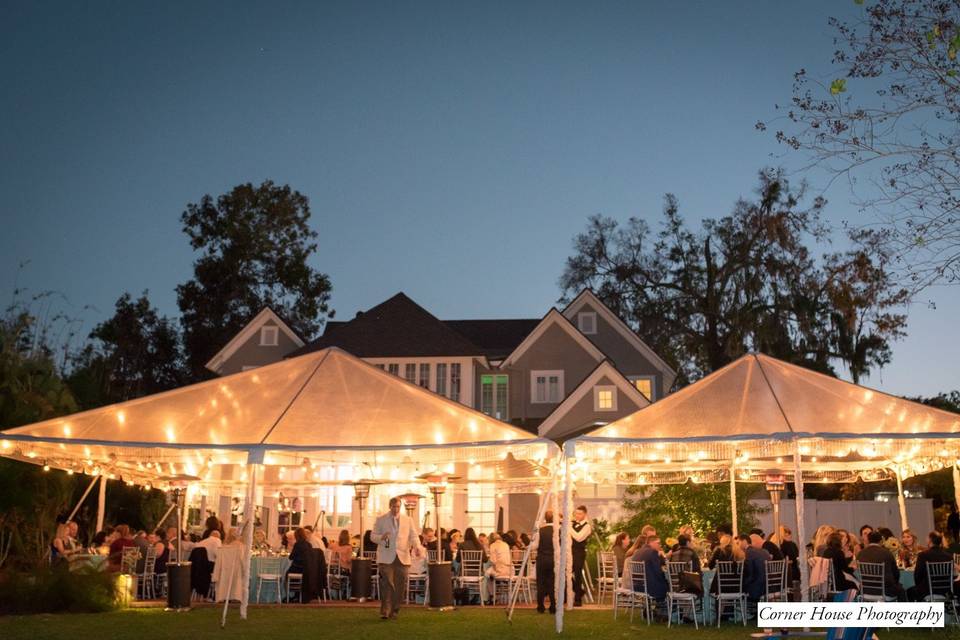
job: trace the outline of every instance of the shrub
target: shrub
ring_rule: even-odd
[[[0,614],[25,614],[62,612],[81,613],[105,612],[117,608],[119,601],[119,594],[116,575],[87,568],[71,571],[64,565],[51,568],[44,568],[29,572],[6,571],[0,574]]]

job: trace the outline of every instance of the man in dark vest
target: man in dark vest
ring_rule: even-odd
[[[575,509],[571,526],[572,548],[572,567],[573,575],[574,607],[581,607],[584,588],[583,581],[583,573],[586,556],[587,543],[592,532],[592,526],[587,517],[587,507],[582,505]]]
[[[537,538],[531,545],[531,551],[536,550],[536,575],[537,597],[537,610],[540,614],[545,612],[545,599],[549,596],[550,604],[550,613],[556,613],[555,592],[554,549],[553,538],[554,532],[553,513],[550,509],[544,512],[544,525],[539,528]]]

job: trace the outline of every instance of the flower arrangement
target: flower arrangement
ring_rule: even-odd
[[[665,542],[666,543],[666,547],[667,549],[671,549],[676,545],[678,544],[678,541],[676,537],[668,537]]]
[[[899,551],[901,546],[899,541],[894,537],[889,537],[883,541],[883,545],[886,549],[895,554]]]

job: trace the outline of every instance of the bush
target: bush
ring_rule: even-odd
[[[116,575],[87,568],[71,572],[65,565],[52,568],[45,568],[26,573],[9,571],[0,573],[0,614],[25,614],[62,612],[81,613],[92,613],[109,611],[118,607],[119,595]]]

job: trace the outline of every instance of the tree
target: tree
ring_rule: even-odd
[[[960,66],[960,3],[937,0],[878,0],[869,4],[858,21],[829,20],[835,32],[834,80],[820,83],[803,69],[796,73],[791,104],[787,114],[789,126],[776,132],[778,141],[808,154],[812,162],[857,186],[862,176],[874,187],[858,195],[863,207],[875,212],[884,226],[882,238],[914,290],[939,282],[960,283]],[[760,130],[766,129],[766,123],[757,123]]]
[[[626,489],[623,505],[626,516],[615,528],[630,532],[632,536],[636,536],[644,525],[650,524],[664,537],[670,532],[675,533],[681,526],[690,524],[700,536],[716,529],[718,525],[731,523],[732,519],[729,484],[697,484],[689,482],[681,485],[665,485],[655,488],[633,485]],[[759,485],[737,483],[737,512],[738,530],[745,531],[757,526],[757,517],[763,510],[750,501]]]
[[[634,328],[648,344],[678,370],[681,384],[716,370],[749,351],[759,351],[830,374],[837,359],[847,365],[855,379],[890,360],[889,342],[901,336],[907,319],[895,310],[906,301],[906,291],[895,287],[886,268],[888,257],[870,234],[860,232],[852,249],[828,255],[818,262],[811,254],[806,241],[829,239],[819,215],[826,202],[817,197],[807,209],[800,206],[804,190],[794,194],[779,170],[762,170],[757,201],[738,200],[729,216],[705,220],[700,231],[691,230],[680,215],[676,197],[667,194],[662,229],[654,236],[646,222],[633,217],[623,225],[608,217],[591,216],[586,231],[574,239],[575,254],[569,258],[559,284],[567,298],[587,287]]]
[[[333,313],[328,306],[331,288],[328,276],[310,267],[307,260],[316,252],[316,233],[308,225],[310,211],[307,198],[288,186],[276,186],[269,180],[256,187],[248,182],[215,199],[207,194],[196,204],[189,204],[181,219],[185,233],[189,236],[192,248],[202,254],[194,261],[194,279],[176,287],[188,370],[193,380],[208,378],[205,363],[255,315],[268,306],[281,315],[302,338],[310,339]]]
[[[74,357],[74,367],[67,382],[78,396],[83,408],[91,408],[168,390],[182,385],[186,377],[184,370],[178,327],[172,320],[161,316],[150,304],[146,291],[135,301],[129,293],[124,293],[116,302],[114,315],[96,326],[89,335],[90,343]]]

